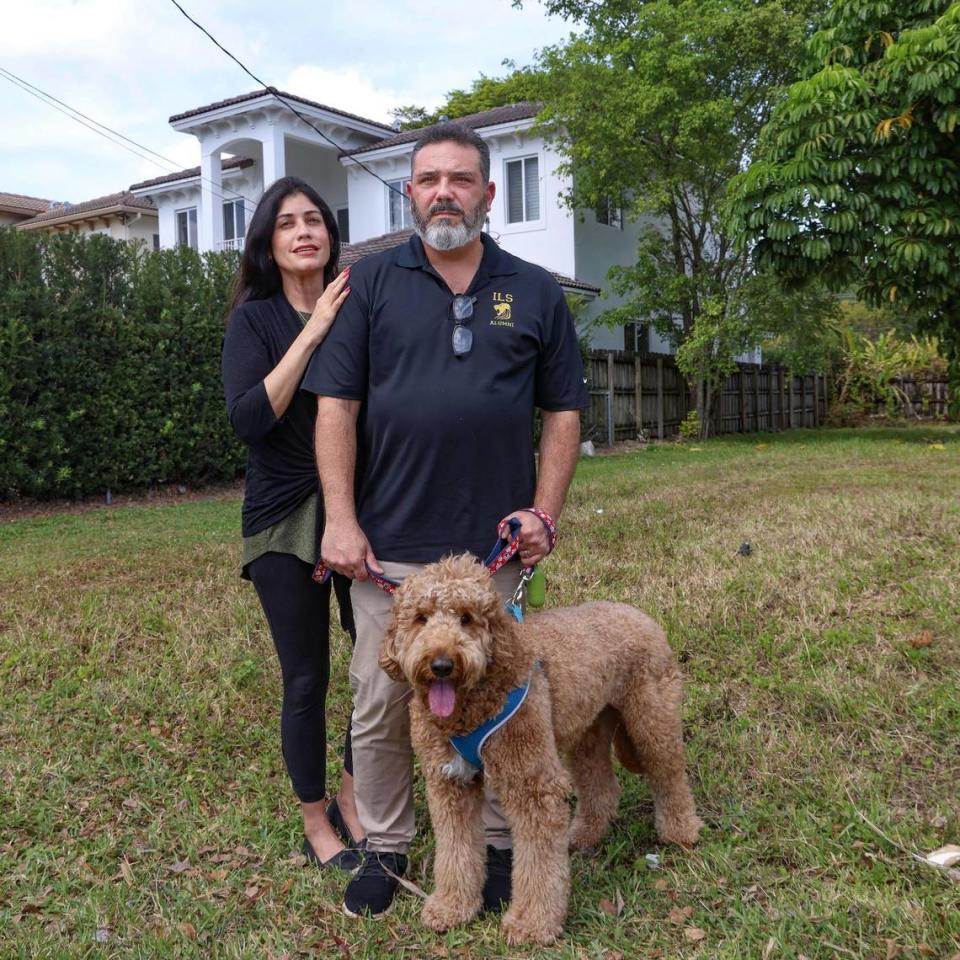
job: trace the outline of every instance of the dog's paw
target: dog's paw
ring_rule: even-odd
[[[590,856],[596,854],[606,830],[597,829],[596,825],[586,823],[575,818],[568,834],[568,846],[570,850],[580,852]]]
[[[697,844],[703,823],[695,814],[683,817],[676,817],[666,816],[658,819],[656,826],[659,839],[664,843],[670,843],[675,844],[685,849],[690,849]]]
[[[527,944],[536,944],[544,946],[548,946],[556,942],[562,932],[562,922],[552,922],[547,918],[542,917],[538,918],[536,923],[528,914],[521,914],[516,910],[511,908],[503,917],[501,921],[501,929],[507,942],[512,946]]]
[[[470,902],[453,900],[448,898],[442,898],[435,893],[429,896],[424,903],[421,913],[421,919],[425,926],[437,932],[442,932],[469,922],[479,912],[482,902],[479,896]]]

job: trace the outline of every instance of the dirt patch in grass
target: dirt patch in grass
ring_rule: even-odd
[[[111,494],[109,505],[105,496],[90,497],[79,500],[36,500],[28,498],[20,498],[9,501],[0,501],[0,524],[10,523],[25,519],[112,509],[127,506],[153,506],[195,502],[202,500],[231,500],[243,497],[243,480],[231,484],[193,489],[177,484],[170,484],[137,493]]]

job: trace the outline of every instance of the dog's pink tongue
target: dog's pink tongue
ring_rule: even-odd
[[[436,680],[431,684],[428,694],[428,702],[431,712],[435,715],[441,717],[448,717],[452,714],[455,704],[455,686],[450,680]]]

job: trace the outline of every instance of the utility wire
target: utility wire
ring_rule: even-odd
[[[280,95],[279,91],[258,77],[236,56],[222,44],[203,26],[189,14],[185,10],[177,0],[169,0],[183,16],[200,31],[207,36],[210,41],[239,66],[245,73],[308,126],[336,149],[338,153],[338,158],[350,157],[351,161],[385,185],[389,190],[398,194],[406,199],[406,194],[394,186],[361,161],[354,157],[314,124],[286,99]]]
[[[162,169],[165,163],[168,172],[178,172],[182,169],[181,165],[103,124],[15,74],[4,67],[0,67],[0,76],[7,80],[27,93],[117,146]],[[228,187],[222,187],[234,195],[230,197],[213,190],[214,195],[225,202],[237,199],[245,200],[242,194],[233,191]],[[213,181],[201,176],[201,180],[213,186]]]

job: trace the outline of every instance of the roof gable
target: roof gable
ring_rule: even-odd
[[[375,126],[392,133],[394,128],[387,124],[373,120],[293,94],[270,87],[265,87],[249,93],[240,95],[195,108],[170,117],[168,122],[173,124],[211,112],[263,97],[276,95],[290,101],[328,112],[351,120]]]

